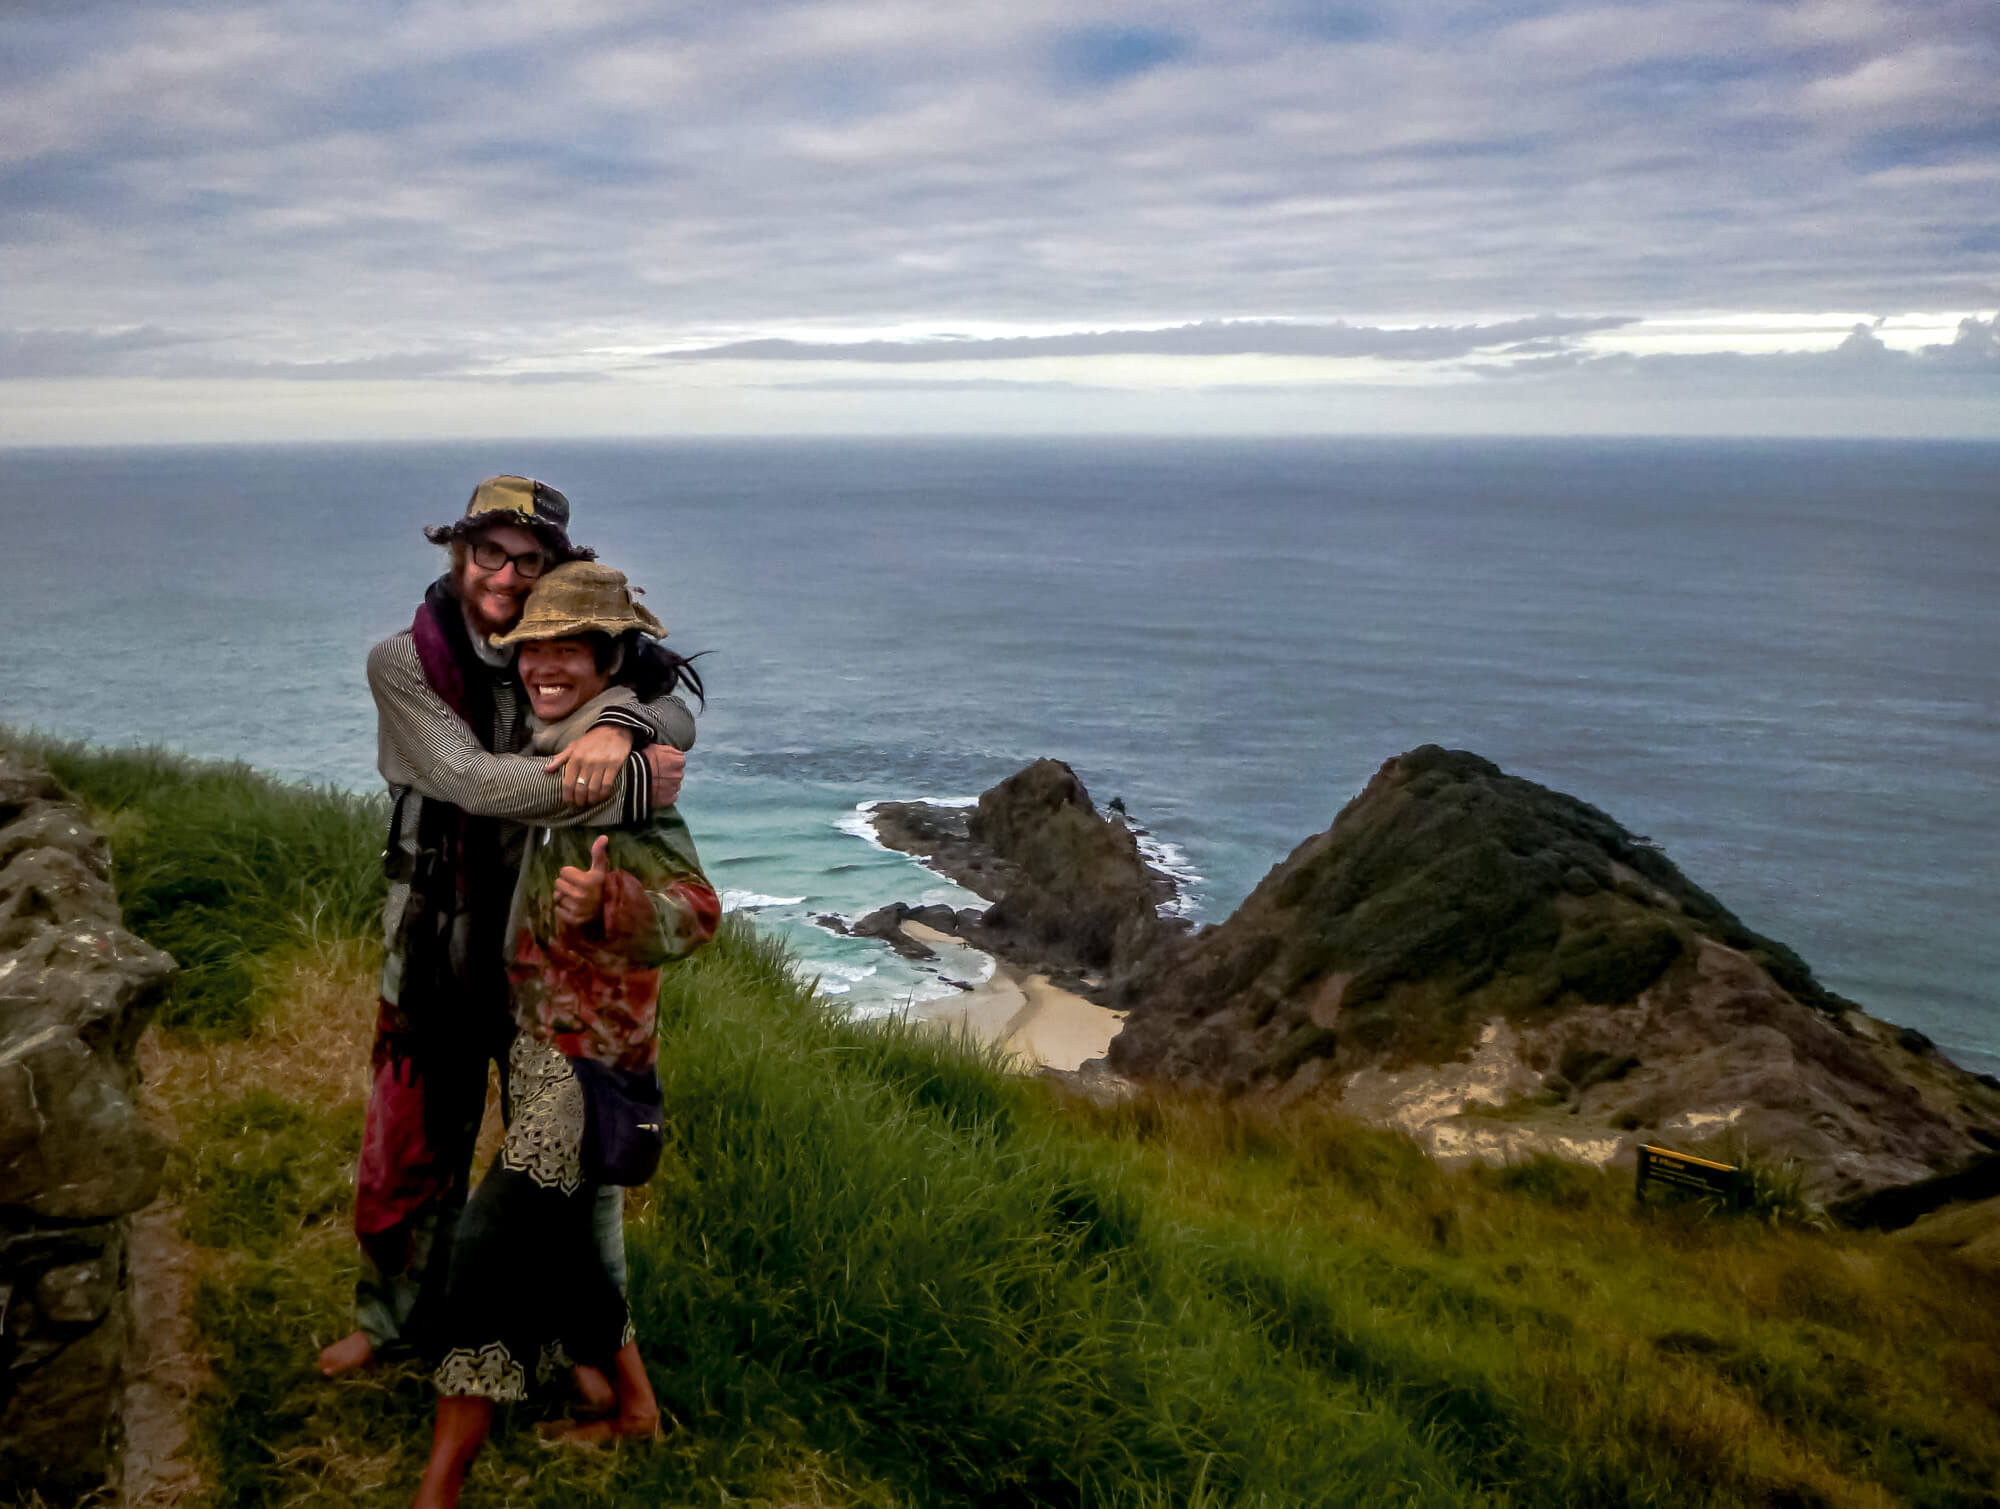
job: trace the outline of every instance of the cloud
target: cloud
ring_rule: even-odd
[[[0,380],[97,377],[191,378],[257,378],[281,381],[434,378],[478,375],[466,350],[396,351],[346,359],[288,362],[232,358],[218,336],[150,327],[104,331],[63,329],[0,329]]]
[[[67,377],[103,375],[125,369],[133,354],[155,352],[187,344],[195,338],[149,326],[107,331],[56,329],[0,329],[0,379]]]
[[[1304,35],[1323,40],[1341,43],[1367,42],[1384,36],[1392,30],[1392,14],[1382,9],[1330,0],[1301,0],[1287,8],[1284,17]]]
[[[243,378],[262,378],[282,381],[389,380],[477,377],[487,374],[467,370],[467,353],[460,351],[391,352],[352,359],[303,362],[216,362],[199,371],[184,370],[180,375]],[[493,374],[512,377],[517,374]]]
[[[1876,324],[1856,323],[1836,346],[1825,351],[1676,353],[1647,355],[1574,351],[1506,363],[1474,363],[1468,368],[1489,379],[1566,384],[1578,382],[1756,396],[1872,396],[1908,399],[1982,397],[2000,404],[2000,313],[1990,319],[1964,318],[1950,342],[1929,344],[1908,350],[1893,348],[1882,340]]]
[[[1423,361],[1442,361],[1520,342],[1547,342],[1636,323],[1631,316],[1578,317],[1549,315],[1482,326],[1366,327],[1337,322],[1318,324],[1251,320],[1202,322],[1169,328],[1089,331],[1070,334],[989,338],[943,336],[924,339],[820,342],[770,338],[658,353],[667,360],[834,361],[873,363],[931,363],[1113,355],[1144,355],[1190,357],[1254,354]]]
[[[1117,391],[1114,385],[1058,381],[1029,381],[983,378],[976,379],[827,378],[788,382],[765,383],[758,386],[773,391],[809,392],[912,393],[1048,393],[1052,392]]]
[[[1948,344],[1922,347],[1922,356],[1941,365],[1959,369],[2000,374],[2000,312],[1983,323],[1974,315],[1960,321],[1953,341]]]
[[[1749,0],[1239,0],[1231,5],[1042,0],[968,10],[919,0],[792,0],[765,6],[366,0],[331,11],[303,0],[10,5],[0,55],[0,310],[0,369],[31,381],[232,371],[284,378],[377,372],[454,382],[624,370],[647,353],[890,364],[1068,355],[1252,355],[1569,364],[1589,311],[1990,310],[1999,300],[2000,14],[1988,0],[1819,0],[1804,6]],[[119,346],[132,331],[198,332],[177,345]],[[965,342],[909,335],[972,330]]]

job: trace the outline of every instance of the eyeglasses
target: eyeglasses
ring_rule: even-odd
[[[524,579],[533,579],[539,576],[549,564],[547,554],[538,550],[513,555],[491,540],[481,540],[471,546],[471,558],[482,570],[498,572],[511,562],[517,575]]]

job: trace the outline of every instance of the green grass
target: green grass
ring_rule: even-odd
[[[848,1026],[808,996],[771,942],[733,925],[712,948],[671,972],[662,996],[662,1060],[673,1133],[660,1174],[633,1202],[629,1231],[633,1313],[659,1394],[682,1427],[663,1446],[590,1456],[540,1450],[518,1408],[474,1471],[467,1504],[1242,1505],[1993,1504],[2000,1477],[2000,1282],[1879,1235],[1819,1233],[1786,1220],[1782,1178],[1748,1219],[1687,1206],[1635,1208],[1629,1179],[1551,1161],[1451,1175],[1394,1135],[1301,1113],[1280,1121],[1213,1104],[1147,1099],[1106,1110],[1068,1103],[966,1044],[905,1028]],[[195,1433],[214,1504],[402,1504],[414,1486],[435,1398],[414,1367],[326,1384],[310,1368],[315,1347],[344,1331],[352,1264],[343,1211],[359,1108],[319,1109],[273,1085],[236,1084],[183,1120],[179,1182],[188,1233],[206,1253],[196,1317],[216,1370]],[[323,838],[324,875],[298,863],[174,868],[157,835],[229,818],[196,852],[306,852],[304,836],[363,829],[367,806],[230,772],[155,762],[173,787],[134,789],[148,757],[67,752],[63,775],[108,811],[121,874],[140,877],[149,926],[236,951],[253,978],[262,951],[292,949],[310,924],[351,936],[373,928],[349,845]],[[204,1031],[251,1018],[217,1011]]]
[[[288,1251],[307,1229],[328,1224],[344,1229],[352,1204],[352,1184],[347,1175],[358,1152],[362,1118],[359,1104],[332,1115],[318,1114],[267,1090],[253,1089],[240,1099],[210,1109],[191,1126],[176,1184],[186,1213],[184,1233],[198,1245],[268,1259]]]
[[[128,926],[147,941],[171,953],[181,966],[160,1017],[167,1026],[239,1033],[254,1024],[269,997],[259,962],[320,937],[358,937],[379,925],[387,801],[283,785],[242,766],[191,761],[156,750],[97,751],[76,744],[8,739],[40,760],[85,803],[113,846],[116,883]]]

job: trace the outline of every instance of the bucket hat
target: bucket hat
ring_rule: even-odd
[[[486,478],[476,485],[461,517],[449,524],[425,527],[424,536],[434,544],[445,545],[495,525],[514,525],[530,529],[559,561],[594,559],[595,551],[573,545],[566,533],[571,514],[570,502],[563,493],[545,483],[527,477],[503,474]]]
[[[642,589],[632,588],[621,572],[597,562],[580,560],[556,566],[537,579],[514,629],[489,641],[497,649],[524,641],[569,638],[596,631],[616,638],[633,630],[659,640],[668,634],[660,620],[634,598]]]

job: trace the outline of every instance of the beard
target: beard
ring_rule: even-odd
[[[472,588],[461,579],[456,593],[471,627],[488,639],[512,629],[518,622],[526,600],[526,594],[513,595]]]

